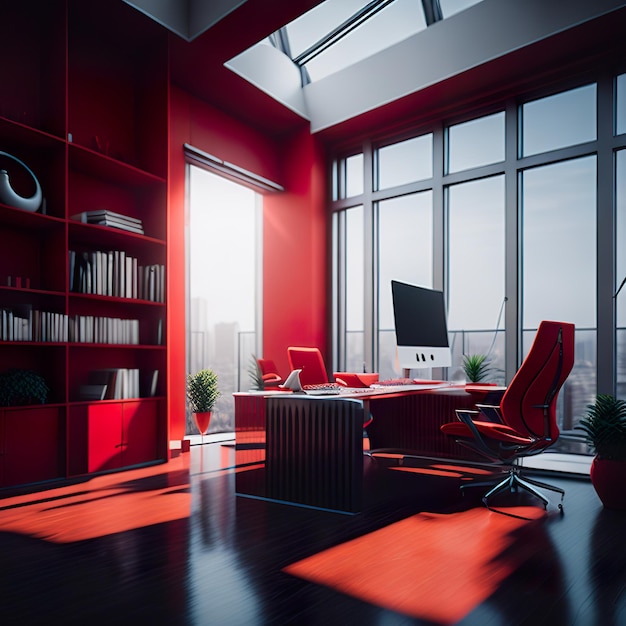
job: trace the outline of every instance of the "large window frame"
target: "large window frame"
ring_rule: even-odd
[[[505,382],[511,381],[523,358],[521,318],[522,288],[520,251],[521,243],[520,176],[528,169],[592,155],[597,159],[596,238],[597,242],[596,285],[597,393],[616,393],[616,321],[614,292],[622,277],[616,275],[615,258],[617,243],[615,239],[615,162],[617,151],[626,148],[626,135],[614,133],[614,108],[617,78],[624,70],[608,74],[600,70],[597,76],[565,81],[559,85],[509,98],[472,111],[468,110],[424,126],[416,127],[398,135],[381,139],[370,138],[349,150],[337,151],[332,162],[332,176],[336,189],[346,186],[342,164],[347,156],[362,153],[364,190],[362,194],[348,199],[336,193],[329,207],[335,224],[341,224],[342,211],[357,204],[364,207],[365,233],[364,341],[366,366],[369,371],[378,371],[378,355],[376,350],[377,320],[377,244],[375,227],[378,202],[431,189],[433,198],[433,287],[447,292],[446,189],[452,185],[499,175],[505,176],[505,279],[507,304],[504,315],[505,341]],[[597,135],[595,140],[523,157],[520,150],[521,111],[523,104],[589,85],[596,84]],[[449,173],[445,170],[447,130],[452,125],[495,114],[505,112],[505,159],[501,162]],[[376,182],[377,149],[429,133],[433,136],[433,178],[379,190]],[[342,249],[333,249],[333,287],[334,321],[341,318],[345,283],[340,272],[346,261],[341,259]],[[334,324],[333,367],[340,371],[346,367],[345,343],[341,338],[341,325]]]

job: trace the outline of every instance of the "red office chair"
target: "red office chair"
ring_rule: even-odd
[[[257,358],[257,363],[261,373],[262,379],[266,388],[275,387],[283,383],[283,379],[278,372],[278,370],[273,360],[261,358]]]
[[[304,347],[296,347],[292,346],[288,348],[288,358],[291,370],[301,369],[299,378],[301,387],[307,385],[330,384],[339,384],[330,382],[322,355],[318,348]],[[368,413],[362,428],[366,428],[372,423],[372,416]]]
[[[458,421],[442,425],[441,429],[445,434],[453,437],[461,444],[502,465],[507,468],[507,476],[490,489],[481,500],[489,509],[489,497],[508,489],[512,491],[522,488],[538,497],[547,506],[549,501],[536,487],[555,491],[561,494],[561,503],[564,497],[564,491],[557,487],[526,478],[521,478],[515,462],[519,458],[538,454],[555,443],[560,433],[556,419],[556,404],[559,391],[571,371],[574,361],[574,324],[552,321],[541,321],[529,353],[503,395],[499,406],[493,407],[501,421],[497,422],[480,419],[480,411],[457,411]],[[492,486],[494,483],[472,483],[464,486]]]
[[[300,382],[301,386],[323,384],[329,382],[328,375],[322,355],[318,348],[306,347],[294,347],[292,346],[288,348],[288,359],[291,370],[300,369]]]

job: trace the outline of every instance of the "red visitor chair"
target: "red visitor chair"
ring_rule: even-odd
[[[283,379],[278,372],[278,370],[273,360],[261,358],[257,358],[257,363],[259,367],[265,387],[276,387],[283,383]]]
[[[556,417],[556,404],[558,394],[573,367],[574,359],[574,324],[554,321],[541,321],[530,351],[502,397],[499,406],[489,407],[491,415],[496,414],[496,421],[488,421],[480,411],[457,411],[458,421],[441,425],[441,430],[461,444],[506,468],[506,477],[496,484],[490,483],[472,483],[464,486],[488,486],[492,487],[483,497],[483,503],[489,508],[489,500],[493,495],[506,490],[514,491],[521,488],[535,495],[547,506],[549,501],[536,487],[561,493],[561,503],[565,495],[562,489],[521,476],[516,461],[521,458],[541,453],[558,440],[559,432]]]
[[[296,347],[292,346],[287,349],[289,363],[291,370],[300,369],[300,382],[302,386],[329,383],[328,375],[322,355],[318,348],[308,347]]]

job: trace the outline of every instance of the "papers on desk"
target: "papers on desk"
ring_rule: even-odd
[[[373,391],[385,393],[396,393],[406,391],[424,390],[446,388],[454,385],[449,382],[443,382],[435,381],[430,384],[421,383],[417,384],[389,385],[377,385],[375,384],[370,387],[370,391]]]
[[[305,389],[302,390],[306,395],[317,396],[340,395],[339,394],[343,393],[343,390],[335,387],[331,388]]]

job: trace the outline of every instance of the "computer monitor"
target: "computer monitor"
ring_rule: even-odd
[[[404,369],[447,367],[451,365],[451,351],[449,345],[447,326],[447,317],[443,292],[392,280],[391,282],[396,336],[399,365]]]

